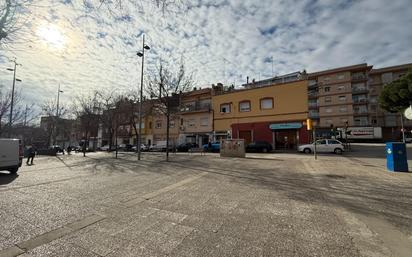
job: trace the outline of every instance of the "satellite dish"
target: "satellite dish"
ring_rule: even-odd
[[[409,120],[412,120],[412,106],[408,107],[404,112],[404,116]]]

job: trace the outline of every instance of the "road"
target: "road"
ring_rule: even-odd
[[[0,256],[409,256],[412,251],[412,173],[388,173],[382,165],[383,157],[370,158],[360,155],[366,150],[359,146],[356,151],[340,156],[322,154],[316,162],[311,156],[299,154],[250,154],[244,159],[221,158],[217,155],[183,154],[173,155],[167,164],[161,154],[144,154],[142,162],[137,162],[135,155],[121,154],[117,160],[107,153],[92,153],[83,158],[80,154],[37,158],[34,166],[24,166],[17,177],[0,173]]]

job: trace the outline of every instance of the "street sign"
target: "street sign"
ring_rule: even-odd
[[[409,120],[412,120],[412,106],[408,107],[404,112],[404,116]]]

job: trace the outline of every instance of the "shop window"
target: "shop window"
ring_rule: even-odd
[[[224,103],[226,104],[221,104],[220,107],[220,112],[223,113],[230,113],[231,111],[231,105],[228,103]]]
[[[240,102],[239,103],[239,112],[250,112],[251,110],[251,106],[250,101],[242,101]]]
[[[262,110],[269,109],[273,109],[274,103],[274,102],[273,98],[262,98],[264,99],[260,99],[260,107]]]

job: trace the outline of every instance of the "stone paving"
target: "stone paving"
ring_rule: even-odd
[[[214,154],[204,156],[183,154],[172,155],[170,163],[165,162],[162,154],[145,154],[139,163],[133,154],[121,154],[117,160],[107,153],[93,153],[84,158],[79,155],[52,157],[41,157],[35,160],[36,165],[23,167],[18,176],[0,174],[0,256],[279,256],[409,256],[412,251],[412,173],[402,174],[387,173],[383,168],[366,162],[360,165],[355,157],[323,155],[315,162],[311,156],[296,154],[251,154],[245,159],[221,158]]]

